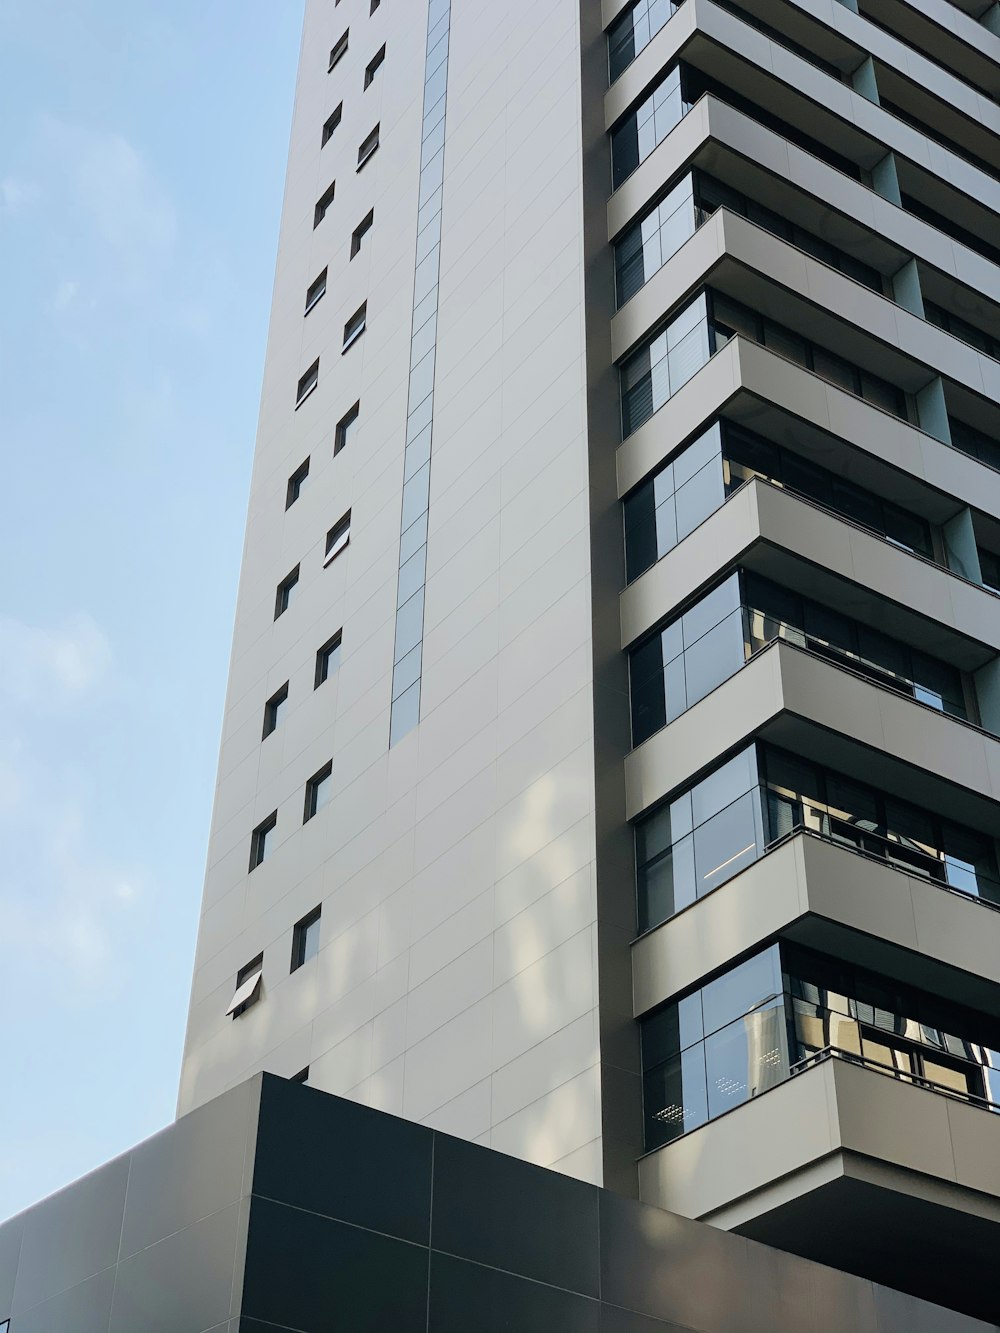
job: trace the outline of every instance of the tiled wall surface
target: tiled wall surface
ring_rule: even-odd
[[[597,981],[590,552],[584,333],[579,0],[456,3],[451,16],[420,724],[389,749],[392,680],[428,5],[310,0],[307,10],[234,646],[179,1107],[183,1113],[261,1068],[289,1076],[309,1065],[310,1083],[591,1180],[602,1179]],[[235,1021],[226,1017],[238,969],[264,950],[262,1000]],[[322,903],[320,955],[290,975],[291,928]],[[332,757],[333,801],[302,827],[303,783]],[[314,690],[315,649],[343,628],[340,670]],[[250,831],[277,809],[270,857],[248,875]],[[353,523],[348,548],[324,569],[324,534],[350,508]],[[279,727],[261,742],[262,706],[288,680],[290,693]],[[275,586],[298,563],[302,574],[290,609],[274,621]],[[349,446],[333,457],[335,423],[360,399],[360,417]],[[367,299],[366,333],[342,356],[343,325]],[[300,499],[285,510],[286,481],[308,454],[311,469]],[[319,387],[294,411],[295,384],[319,355]],[[372,207],[375,219],[357,258],[349,259],[351,232]],[[327,293],[303,319],[306,288],[328,266]],[[357,148],[378,122],[380,150],[356,173]],[[313,205],[336,178],[333,206],[314,230]],[[366,90],[363,69],[384,41],[387,58]],[[348,28],[348,53],[327,73],[328,52]],[[341,101],[342,121],[322,148],[321,125]]]
[[[235,1089],[114,1162],[0,1228],[0,1321],[12,1315],[11,1333],[332,1333],[501,1333],[909,1333],[996,1333],[996,1328],[867,1282],[366,1108],[267,1076]]]

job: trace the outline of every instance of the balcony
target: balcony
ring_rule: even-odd
[[[753,736],[805,755],[841,772],[862,774],[874,785],[941,815],[998,834],[996,801],[1000,793],[1000,739],[918,704],[784,641],[775,641],[699,702],[634,750],[626,759],[626,817],[634,819],[714,765],[743,740]]]
[[[826,1052],[804,1063],[783,1083],[640,1159],[640,1196],[643,1200],[912,1293],[992,1322],[996,1317],[996,1296],[984,1275],[993,1271],[1000,1215],[1000,1115],[900,1072]],[[913,1262],[922,1253],[927,1263]]]
[[[640,937],[632,945],[634,1015],[638,1018],[696,985],[702,979],[777,936],[835,955],[847,956],[878,971],[890,971],[914,987],[949,972],[946,986],[953,998],[973,1008],[989,1009],[995,1001],[995,984],[1000,982],[1000,911],[981,898],[958,892],[939,880],[835,844],[800,828],[734,877]]]

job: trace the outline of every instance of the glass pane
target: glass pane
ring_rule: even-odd
[[[643,1019],[641,1023],[641,1047],[643,1068],[650,1069],[671,1058],[682,1050],[702,1040],[704,1034],[701,1015],[701,993],[696,991],[678,1001],[664,1007]]]
[[[673,854],[669,851],[655,861],[638,871],[637,894],[637,922],[640,933],[647,931],[672,916],[677,910],[674,891]]]
[[[643,1095],[646,1124],[646,1150],[660,1146],[705,1123],[708,1118],[708,1109],[705,1084],[705,1048],[699,1044],[675,1056],[663,1064],[646,1072],[643,1078]]]
[[[318,953],[320,932],[320,922],[318,918],[305,927],[302,945],[302,962],[305,963]]]
[[[654,499],[654,485],[651,481],[646,483],[624,501],[624,516],[627,574],[629,581],[635,579],[658,559]]]
[[[775,945],[749,959],[706,985],[701,992],[705,1032],[711,1033],[720,1029],[746,1014],[769,1003],[782,994],[781,971],[778,946]]]
[[[655,517],[657,558],[663,556],[675,546],[678,540],[675,507],[675,498],[672,493],[657,507]]]
[[[922,1059],[922,1072],[925,1077],[937,1085],[951,1090],[964,1097],[982,1095],[982,1084],[977,1072],[972,1066],[962,1067],[930,1058],[925,1055]]]
[[[668,354],[669,364],[669,395],[675,393],[708,361],[710,354],[707,322],[701,322],[678,342],[672,346]]]
[[[672,656],[664,668],[663,679],[665,698],[665,718],[667,722],[673,721],[685,711],[691,702],[688,696],[685,672],[685,659],[683,655]]]
[[[786,452],[781,457],[782,479],[787,487],[808,498],[827,507],[835,507],[830,475],[827,471],[792,453]]]
[[[724,503],[725,493],[721,457],[709,462],[687,482],[680,486],[676,494],[676,516],[677,540],[681,540],[688,535]]]
[[[765,320],[765,344],[769,350],[802,366],[808,365],[808,345],[805,339],[792,331]]]
[[[636,49],[634,40],[633,13],[629,12],[621,16],[608,31],[609,55],[609,71],[610,81],[614,82],[635,57]]]
[[[914,1072],[913,1054],[909,1049],[887,1041],[879,1035],[862,1030],[862,1051],[864,1059],[875,1063],[883,1067],[897,1071],[900,1076],[907,1078]]]
[[[713,815],[731,804],[758,783],[755,748],[751,745],[695,786],[692,791],[692,816],[695,825],[700,825]]]
[[[671,811],[669,806],[663,806],[635,826],[636,852],[637,865],[644,865],[667,850],[671,844]]]
[[[761,341],[760,320],[754,313],[741,304],[718,293],[713,293],[712,304],[713,323],[721,324],[733,332],[747,336],[755,342]]]
[[[930,558],[934,556],[929,526],[926,521],[916,515],[911,514],[888,503],[884,503],[882,507],[883,514],[882,523],[885,535],[896,544]]]
[[[756,789],[746,794],[696,829],[694,834],[697,893],[700,898],[710,892],[756,860],[761,850],[759,807]]]
[[[657,268],[674,256],[684,243],[695,233],[695,216],[689,177],[685,195],[677,199],[670,195],[659,210],[659,230],[647,250],[646,278]],[[668,202],[671,206],[667,212]]]
[[[881,506],[876,497],[856,486],[834,479],[832,504],[837,511],[863,526],[877,530],[881,527]]]
[[[612,160],[613,188],[617,188],[638,166],[640,161],[637,117],[631,116],[612,135]]]
[[[960,829],[946,823],[942,829],[945,855],[945,869],[948,884],[964,891],[981,896],[992,902],[1000,901],[995,847],[992,839],[969,830]]]
[[[818,347],[813,347],[813,368],[816,373],[826,380],[852,393],[857,392],[855,367],[834,353]]]
[[[733,675],[745,664],[745,652],[742,609],[737,609],[685,650],[684,661],[688,708],[692,706]]]
[[[673,465],[675,480],[675,487],[679,487],[699,473],[705,465],[717,460],[721,453],[721,431],[719,425],[715,424],[701,435],[697,437],[676,456]]]
[[[629,662],[632,715],[633,744],[638,745],[665,724],[666,719],[661,636],[657,635],[631,653]]]
[[[905,401],[903,393],[895,386],[877,377],[861,371],[861,387],[862,395],[866,401],[901,418],[905,416]]]
[[[784,1080],[788,1074],[788,1059],[784,1004],[780,1001],[750,1014],[705,1039],[705,1056],[709,1116],[714,1117],[760,1094]]]
[[[733,574],[704,596],[682,616],[684,646],[690,647],[712,628],[718,625],[732,612],[740,608],[740,594],[739,575]]]

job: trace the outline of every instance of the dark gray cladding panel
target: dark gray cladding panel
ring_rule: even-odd
[[[1000,1333],[1000,1329],[792,1255],[270,1075],[260,1075],[0,1228],[0,1325],[12,1314],[11,1333],[303,1333],[501,1333],[944,1333]],[[930,1235],[913,1260],[923,1262],[935,1239]]]
[[[9,1316],[17,1333],[198,1333],[230,1323],[234,1270],[242,1254],[240,1209],[255,1141],[259,1080],[251,1080],[203,1107],[73,1185],[0,1226],[0,1325]]]
[[[600,1292],[598,1210],[598,1188],[445,1135],[436,1135],[434,1158],[433,1249],[514,1272],[539,1281],[596,1297]]]
[[[261,1106],[252,1193],[416,1243],[427,1243],[430,1221],[432,1132],[422,1126],[337,1098],[308,1087],[265,1074],[261,1090]]]

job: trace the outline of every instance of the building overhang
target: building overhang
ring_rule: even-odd
[[[982,1275],[993,1271],[1000,1228],[1000,1116],[843,1060],[827,1059],[738,1108],[640,1159],[640,1198],[724,1228],[880,1281],[893,1280],[903,1289],[982,1318],[996,1319],[996,1295]]]

